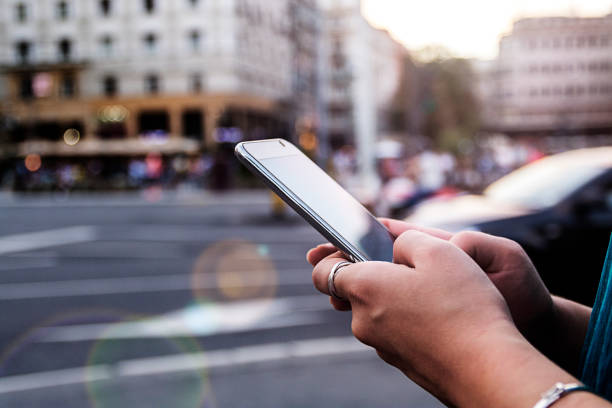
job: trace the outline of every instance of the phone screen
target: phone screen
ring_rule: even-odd
[[[393,254],[393,241],[391,235],[387,229],[375,219],[373,215],[345,190],[311,160],[301,153],[258,160],[261,164],[309,207],[315,213],[320,217],[340,235],[369,260],[392,262]]]

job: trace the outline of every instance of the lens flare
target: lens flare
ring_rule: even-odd
[[[89,354],[86,373],[88,395],[92,407],[99,408],[131,406],[134,398],[138,399],[138,406],[152,406],[194,408],[215,406],[206,370],[197,366],[180,370],[172,375],[160,374],[157,378],[154,368],[146,370],[148,361],[138,360],[152,355],[156,357],[202,355],[202,350],[196,339],[190,337],[168,338],[126,339],[125,324],[135,322],[131,321],[121,321],[109,326],[99,334],[99,339],[92,347]],[[114,367],[117,374],[107,381],[95,381],[100,367]],[[147,381],[129,381],[130,376],[138,374],[130,373],[130,363],[132,371],[136,370],[147,376]],[[151,380],[160,385],[157,389],[151,389]]]
[[[70,146],[74,146],[79,143],[80,139],[81,136],[79,131],[75,129],[69,129],[65,131],[63,135],[63,139],[66,144]]]
[[[31,172],[37,172],[42,166],[42,160],[40,155],[36,154],[31,154],[27,155],[24,161],[26,169]]]
[[[52,316],[42,321],[26,331],[2,350],[0,350],[0,377],[8,375],[16,368],[30,365],[35,366],[39,363],[33,360],[30,364],[27,360],[36,358],[37,354],[30,352],[37,342],[44,339],[50,332],[50,328],[62,326],[78,325],[83,324],[96,324],[102,322],[111,322],[126,317],[125,313],[121,311],[110,309],[89,309],[72,312],[66,312]]]
[[[18,338],[0,353],[0,377],[7,377],[21,373],[24,367],[40,367],[40,347],[42,342],[86,336],[81,342],[88,341],[91,347],[78,347],[68,352],[76,367],[80,364],[84,368],[83,381],[87,390],[91,406],[99,408],[133,406],[160,406],[192,408],[215,407],[214,398],[207,375],[201,364],[188,367],[172,375],[166,374],[155,377],[155,369],[148,364],[157,357],[166,356],[179,359],[205,355],[197,340],[191,336],[183,335],[177,338],[156,337],[148,339],[126,336],[125,325],[150,320],[143,317],[112,309],[89,309],[55,315],[34,326]],[[64,363],[67,354],[63,352],[56,355],[45,355],[46,363]],[[151,380],[159,384],[157,393],[151,386]],[[146,376],[146,381],[131,381],[141,375]],[[139,371],[134,374],[134,361]],[[138,403],[133,405],[134,398],[138,398]]]
[[[192,285],[196,299],[203,300],[210,297],[212,288],[216,286],[216,292],[223,297],[231,300],[261,298],[272,298],[276,293],[278,281],[277,272],[269,255],[269,247],[240,240],[229,240],[216,243],[207,248],[198,258],[194,264],[192,276]]]

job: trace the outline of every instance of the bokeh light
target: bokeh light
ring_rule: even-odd
[[[109,326],[99,334],[99,339],[92,347],[89,354],[86,373],[86,382],[89,399],[92,407],[97,408],[137,406],[152,406],[186,408],[214,407],[212,394],[206,370],[202,366],[180,370],[171,377],[161,374],[163,378],[156,378],[155,369],[142,373],[147,377],[146,381],[129,381],[131,375],[122,368],[122,362],[147,366],[147,360],[138,360],[152,355],[160,356],[202,355],[202,350],[197,340],[191,337],[132,339],[125,339],[125,324],[134,323],[133,319],[123,321],[119,321]],[[109,381],[95,381],[100,366],[115,368],[116,374]],[[150,379],[162,382],[157,389],[151,389]],[[132,403],[137,399],[137,404]]]
[[[28,154],[25,159],[24,161],[26,169],[31,172],[37,172],[42,166],[42,160],[40,155],[38,154]]]
[[[79,143],[80,139],[81,136],[79,131],[75,129],[68,129],[64,132],[63,137],[63,139],[66,144],[70,146],[74,146]]]
[[[120,105],[111,105],[101,108],[98,112],[98,118],[100,122],[107,123],[119,123],[123,122],[127,118],[129,114],[129,110],[125,107]]]
[[[81,364],[84,369],[83,382],[88,394],[90,406],[98,408],[137,406],[154,406],[186,408],[215,407],[214,400],[206,370],[200,365],[181,370],[171,376],[156,378],[146,364],[147,358],[153,356],[164,356],[177,357],[194,355],[203,356],[203,351],[196,339],[187,335],[178,338],[124,339],[126,324],[142,321],[144,317],[113,309],[88,309],[57,314],[35,325],[0,352],[0,377],[9,377],[40,356],[32,351],[39,347],[39,343],[57,336],[62,337],[62,329],[70,329],[86,326],[92,335],[91,346],[82,350],[78,347],[74,354],[77,358],[83,350],[82,360],[74,359],[75,365]],[[138,364],[145,360],[143,378],[133,382],[134,377],[124,366],[126,362]],[[158,388],[159,392],[153,392],[149,381],[152,377],[160,381]],[[62,362],[61,354],[57,357],[49,356],[48,360]],[[106,375],[100,378],[101,367]]]
[[[37,342],[45,338],[49,332],[49,328],[55,327],[117,321],[119,319],[124,319],[126,315],[124,312],[112,309],[83,309],[85,310],[63,312],[52,316],[31,327],[13,341],[6,347],[0,351],[0,377],[5,376],[12,370],[14,366],[27,366],[27,359],[37,357],[30,355],[29,348],[34,347]]]
[[[273,262],[270,257],[268,247],[241,240],[228,240],[215,243],[202,252],[194,264],[192,275],[192,285],[196,299],[201,300],[207,299],[209,288],[216,286],[219,294],[228,299],[236,300],[240,299],[269,298],[273,297],[276,293],[278,282],[277,272]]]

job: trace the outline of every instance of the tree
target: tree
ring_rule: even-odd
[[[479,110],[477,99],[474,92],[475,82],[474,73],[470,62],[465,59],[449,57],[447,52],[434,51],[430,49],[427,53],[429,60],[420,67],[420,75],[421,91],[419,95],[419,107],[421,119],[421,132],[433,140],[437,146],[447,150],[456,150],[462,141],[472,139],[480,127]]]

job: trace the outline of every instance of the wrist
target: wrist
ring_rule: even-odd
[[[592,408],[602,406],[609,407],[608,403],[603,399],[592,393],[588,392],[575,392],[570,394],[569,394],[556,402],[551,408]]]
[[[499,408],[532,407],[540,398],[542,393],[549,389],[551,385],[559,381],[565,383],[576,382],[576,379],[555,365],[532,346],[515,330],[505,330],[483,339],[483,343],[475,345],[474,351],[466,356],[466,362],[464,368],[457,378],[459,384],[451,389],[458,391],[449,397],[457,407],[468,407],[473,408],[494,406]]]

